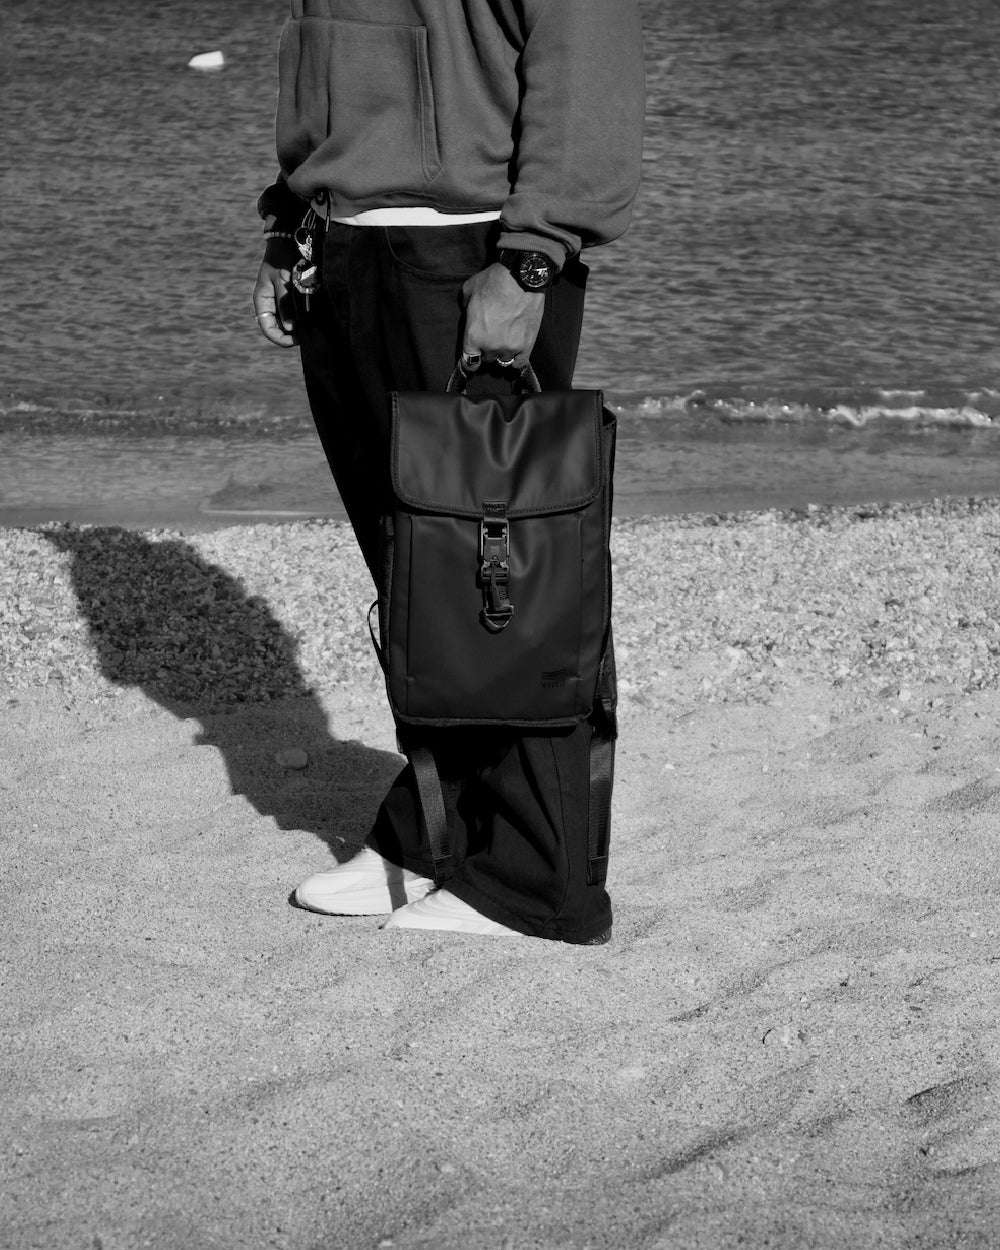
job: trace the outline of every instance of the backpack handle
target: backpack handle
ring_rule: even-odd
[[[532,366],[528,362],[512,379],[512,394],[541,393],[541,386]],[[469,380],[475,376],[474,372],[466,369],[461,358],[459,358],[446,386],[446,393],[459,393],[464,394]]]

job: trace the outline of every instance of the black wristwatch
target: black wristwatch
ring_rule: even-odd
[[[534,251],[525,251],[513,249],[502,249],[498,255],[498,260],[511,274],[522,289],[531,292],[542,292],[551,286],[558,271],[556,264],[545,254]]]

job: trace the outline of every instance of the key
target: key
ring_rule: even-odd
[[[302,259],[308,262],[312,260],[313,248],[313,241],[311,232],[307,227],[301,226],[295,231],[294,238]]]
[[[303,258],[298,261],[294,267],[291,275],[293,287],[305,296],[305,307],[308,312],[310,304],[310,296],[317,290],[320,280],[319,268],[309,260]]]

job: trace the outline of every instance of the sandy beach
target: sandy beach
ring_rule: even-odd
[[[620,520],[615,531],[616,636],[623,682],[610,886],[616,912],[613,942],[598,948],[380,930],[380,918],[323,918],[288,904],[299,879],[355,851],[399,760],[364,622],[371,590],[348,531],[336,521],[239,527],[198,534],[65,525],[0,531],[0,702],[3,948],[1,1245],[16,1250],[286,1247],[305,1250],[720,1250],[731,1247],[994,1247],[1000,1214],[1000,908],[1000,615],[996,579],[1000,501]]]

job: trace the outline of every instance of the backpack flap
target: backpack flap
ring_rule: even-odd
[[[493,396],[475,400],[465,395],[412,392],[393,395],[392,474],[394,493],[409,510],[479,518],[485,501],[506,501],[508,518],[572,511],[594,501],[602,487],[602,394],[593,390]]]

